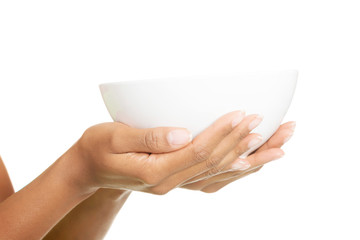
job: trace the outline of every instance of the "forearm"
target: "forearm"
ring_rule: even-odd
[[[13,194],[0,204],[0,239],[4,240],[8,239],[15,240],[19,239],[36,240],[40,239],[46,235],[48,231],[56,225],[69,211],[86,198],[89,197],[90,193],[85,193],[81,191],[73,184],[68,176],[70,175],[72,170],[66,158],[72,157],[70,153],[66,153],[37,178],[24,188],[18,192]]]
[[[111,225],[115,217],[123,205],[130,194],[130,191],[125,191],[113,189],[107,189],[101,188],[94,194],[77,206],[62,219],[46,236],[43,240],[68,239],[83,239],[92,240],[103,239]]]
[[[11,182],[8,174],[0,155],[0,203],[10,196],[14,193],[14,189]]]

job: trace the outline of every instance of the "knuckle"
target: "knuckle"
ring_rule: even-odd
[[[156,133],[155,131],[147,131],[144,135],[144,140],[143,138],[144,144],[148,149],[158,149],[160,147],[160,143],[159,138]]]
[[[219,161],[219,158],[216,156],[212,156],[206,160],[206,165],[207,169],[212,169],[216,167]]]
[[[243,130],[245,129],[241,129],[240,131],[235,132],[235,138],[238,139],[244,139],[248,134],[249,133]]]
[[[105,125],[104,123],[102,124],[98,124],[90,127],[85,130],[80,138],[78,142],[78,146],[86,152],[88,153],[93,152],[94,148],[94,147],[99,148],[104,146],[104,143],[108,143],[109,137],[108,139],[109,136],[106,131],[102,131]]]
[[[214,167],[210,169],[207,173],[207,177],[211,177],[216,175],[220,173],[221,173],[221,169],[217,166],[214,166]]]
[[[199,146],[194,147],[194,158],[197,163],[198,163],[202,162],[206,160],[210,157],[211,153],[206,147],[202,145],[197,145]]]
[[[92,127],[87,128],[84,132],[81,138],[82,141],[90,141],[94,139],[93,137],[94,135],[94,130],[95,126],[90,126]]]
[[[234,150],[234,153],[238,156],[242,155],[246,150],[242,145],[237,146]]]

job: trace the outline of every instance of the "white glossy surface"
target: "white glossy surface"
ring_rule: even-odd
[[[226,113],[237,110],[245,110],[247,114],[262,114],[264,118],[262,123],[253,131],[262,134],[264,142],[273,134],[281,123],[291,102],[294,93],[297,80],[297,71],[291,71],[255,73],[246,73],[235,76],[214,76],[208,77],[202,76],[177,78],[128,81],[101,84],[100,88],[103,99],[110,114],[114,121],[122,122],[130,126],[138,128],[147,128],[163,126],[187,127],[195,137],[215,120]]]

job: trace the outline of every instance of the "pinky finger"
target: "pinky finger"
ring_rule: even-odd
[[[224,181],[213,183],[208,185],[201,189],[202,192],[208,193],[212,193],[216,192],[221,189],[227,185],[244,177],[256,172],[260,170],[263,166],[260,166],[247,172],[226,180]]]
[[[226,170],[234,171],[235,170],[242,170],[242,171],[255,168],[277,159],[281,158],[284,154],[283,150],[279,148],[272,148],[260,152],[256,152],[253,154],[245,158],[237,158]]]
[[[276,160],[283,157],[285,153],[284,152],[282,149],[278,148],[270,148],[272,149],[268,149],[261,152],[258,152],[247,157],[245,160],[249,162],[252,167],[256,167],[262,165],[263,165],[271,161]]]
[[[296,122],[292,121],[290,122],[289,122],[282,124],[279,128],[269,140],[263,145],[258,149],[255,151],[258,152],[263,151],[272,148],[279,148],[283,146],[283,144],[289,140],[293,134],[296,126]]]

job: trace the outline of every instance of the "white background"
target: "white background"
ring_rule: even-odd
[[[98,87],[98,83],[129,79],[227,73],[258,70],[298,69],[300,74],[295,96],[285,120],[296,120],[298,125],[293,139],[284,148],[286,155],[283,159],[270,163],[259,172],[232,184],[215,194],[176,190],[163,197],[134,192],[111,227],[106,239],[245,239],[360,239],[358,228],[360,223],[359,127],[360,35],[360,8],[357,0],[302,0],[202,1],[198,0],[106,1],[0,1],[0,152],[18,191],[43,171],[73,144],[88,126],[111,120],[102,101]]]

